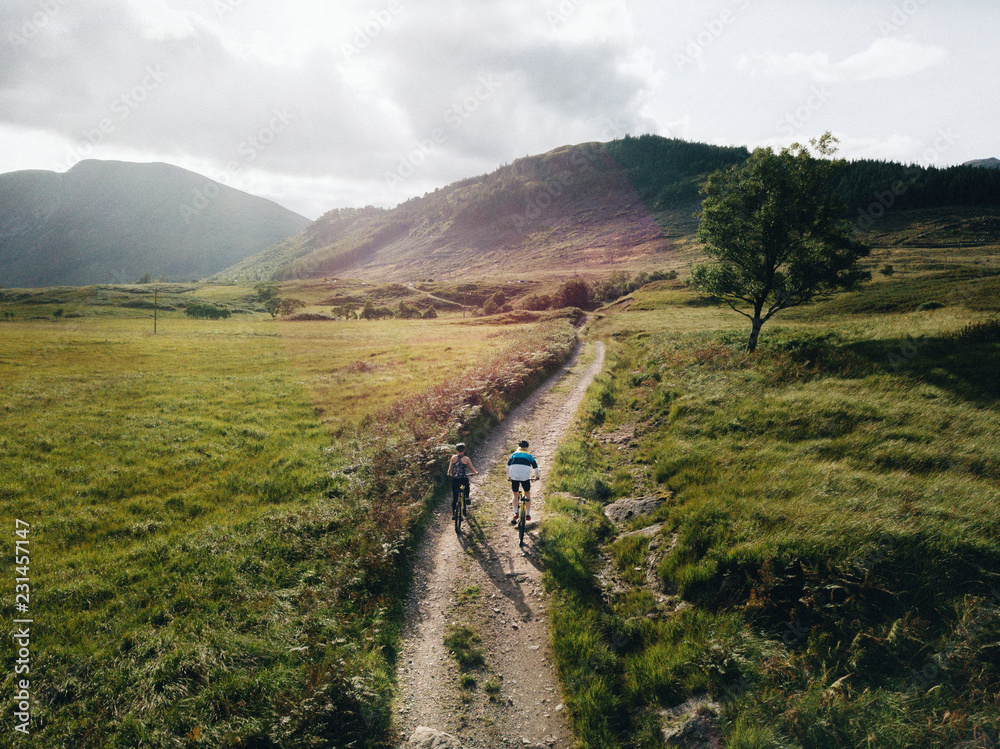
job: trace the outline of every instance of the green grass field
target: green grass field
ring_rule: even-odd
[[[30,524],[32,724],[32,745],[51,747],[256,747],[384,745],[394,680],[392,658],[406,576],[406,553],[434,490],[440,443],[478,434],[569,352],[574,334],[566,321],[539,326],[469,326],[457,318],[434,321],[288,322],[255,311],[251,289],[175,285],[161,289],[155,337],[148,290],[140,287],[4,291],[0,303],[0,511],[12,540],[17,519]],[[180,306],[193,298],[231,307],[236,313],[226,320],[190,320]],[[13,695],[14,654],[4,647],[4,691]],[[4,587],[13,601],[13,571]]]
[[[659,747],[662,710],[704,693],[721,703],[714,729],[726,747],[996,746],[1000,685],[1000,393],[995,375],[1000,358],[998,270],[991,254],[893,246],[874,253],[873,270],[890,260],[897,270],[861,290],[784,312],[764,328],[756,356],[739,352],[749,329],[742,317],[670,280],[653,283],[593,314],[588,335],[609,341],[608,367],[589,394],[573,436],[561,448],[549,484],[551,510],[542,528],[556,657],[581,747]],[[0,291],[0,506],[12,540],[17,518],[31,524],[33,741],[48,747],[282,747],[387,745],[396,642],[410,548],[425,516],[444,446],[460,438],[474,441],[568,353],[575,337],[567,319],[506,326],[444,310],[436,321],[273,321],[248,287],[158,284],[157,335],[152,336],[151,286]],[[424,292],[311,280],[281,287],[320,314],[346,298],[415,298]],[[600,511],[613,498],[647,494],[666,500],[654,515],[616,530]],[[182,310],[197,301],[232,311],[226,320],[190,320]],[[644,586],[649,564],[670,598],[667,606]],[[4,690],[13,691],[14,655],[4,649]],[[655,523],[652,535],[624,535]],[[625,587],[601,588],[609,574]]]
[[[722,704],[713,729],[725,747],[920,747],[997,746],[1000,705],[1000,390],[1000,324],[995,268],[977,263],[887,277],[860,291],[784,313],[763,328],[761,349],[752,357],[740,352],[750,326],[724,306],[708,304],[677,284],[657,283],[602,311],[589,334],[609,340],[609,367],[587,397],[575,435],[560,450],[549,486],[583,499],[553,498],[560,513],[543,525],[549,580],[558,600],[551,613],[554,645],[574,723],[584,747],[661,746],[662,711],[704,693]],[[600,509],[616,498],[652,495],[665,498],[656,514],[615,530]],[[668,605],[644,586],[646,564],[653,564]],[[604,589],[598,581],[611,574],[625,587]],[[651,536],[623,536],[628,531],[656,525]]]

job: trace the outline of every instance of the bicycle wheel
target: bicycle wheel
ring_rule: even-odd
[[[460,534],[464,511],[464,500],[461,492],[460,492],[456,508],[455,509],[454,516],[455,530],[456,534]]]
[[[526,505],[522,494],[519,506],[518,524],[517,522],[519,541],[519,546],[523,546],[523,542],[526,526]]]

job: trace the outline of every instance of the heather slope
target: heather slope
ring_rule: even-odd
[[[348,276],[379,281],[500,277],[508,279],[588,273],[601,274],[614,270],[684,269],[700,252],[695,238],[700,186],[709,173],[744,162],[749,150],[646,135],[608,142],[564,146],[544,154],[521,158],[486,175],[466,179],[391,208],[340,209],[328,212],[306,230],[218,274],[217,280],[257,280]],[[1000,207],[1000,172],[966,166],[938,169],[886,162],[860,161],[851,163],[834,189],[847,208],[845,215],[862,232],[878,231],[885,218],[905,212],[912,222],[922,223],[920,212],[954,213],[970,230],[977,226],[975,212]]]
[[[331,211],[299,235],[227,270],[220,278],[289,278],[345,274],[382,280],[503,276],[516,277],[564,273],[584,268],[598,271],[652,265],[670,257],[690,236],[666,237],[619,165],[599,143],[563,147],[542,155],[523,158],[488,175],[465,180],[388,210],[373,208]]]

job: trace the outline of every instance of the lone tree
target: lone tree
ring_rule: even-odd
[[[756,149],[745,164],[711,174],[701,188],[704,198],[700,215],[699,237],[705,244],[705,251],[714,262],[696,266],[691,276],[694,289],[721,297],[735,311],[751,319],[751,331],[745,350],[755,352],[761,326],[779,311],[808,302],[819,294],[850,290],[870,278],[870,273],[859,268],[858,261],[869,254],[870,248],[852,238],[843,205],[832,196],[831,181],[847,164],[843,159],[832,159],[838,141],[828,133],[810,142],[820,158],[814,157],[807,148],[796,143],[775,153],[770,147]]]

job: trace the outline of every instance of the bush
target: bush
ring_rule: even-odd
[[[492,315],[498,313],[506,303],[506,298],[503,291],[497,291],[488,299],[484,302],[483,311],[485,315]]]
[[[580,279],[572,279],[565,282],[556,294],[554,302],[557,307],[574,307],[587,308],[592,300],[592,291],[586,282]]]
[[[375,320],[396,317],[393,310],[384,306],[375,306],[369,299],[365,304],[359,316],[361,319],[370,320]]]
[[[420,319],[422,315],[418,307],[405,302],[401,302],[398,309],[397,317],[400,319]]]
[[[543,294],[530,294],[522,299],[519,303],[519,308],[530,311],[544,311],[550,309],[554,303],[550,296]]]
[[[227,309],[221,308],[211,304],[198,303],[188,306],[185,311],[186,316],[201,319],[224,319],[231,316],[231,312]]]

